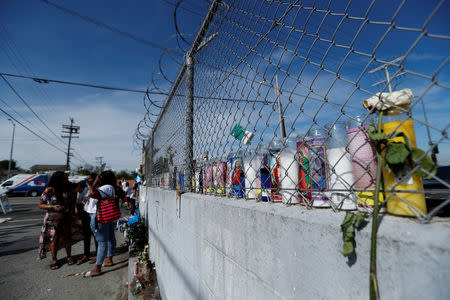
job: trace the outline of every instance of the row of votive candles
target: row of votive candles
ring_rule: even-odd
[[[300,134],[296,137],[284,139],[275,139],[269,144],[260,144],[258,148],[230,154],[226,160],[218,159],[197,164],[192,181],[192,185],[197,193],[228,195],[235,197],[293,204],[299,203],[303,204],[310,203],[315,207],[332,207],[343,210],[354,210],[359,206],[373,206],[377,164],[375,152],[364,126],[359,122],[336,122],[325,126],[325,130],[318,127],[312,128],[307,135]],[[184,177],[181,171],[173,171],[165,174],[159,185],[180,189],[184,188]],[[417,197],[424,197],[419,193],[398,193],[403,200],[417,204]],[[422,188],[416,183],[415,187],[407,183],[399,186],[403,189],[416,190]],[[385,174],[385,185],[392,186],[396,180]],[[391,212],[402,215],[412,215],[407,211]],[[402,202],[398,197],[390,195],[390,199]],[[383,196],[380,192],[379,201],[383,201]],[[410,139],[414,138],[414,132],[411,133]]]

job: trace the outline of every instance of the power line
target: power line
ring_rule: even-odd
[[[50,142],[43,138],[32,130],[26,126],[24,125],[19,121],[12,116],[1,108],[0,107],[0,111],[1,111],[6,115],[12,119],[27,130],[40,139],[49,145],[58,150],[62,152],[63,153],[65,153],[66,152],[62,149],[61,149],[53,144],[50,143]]]
[[[25,121],[32,126],[34,126],[31,122],[16,110],[12,107],[6,102],[2,99],[0,97],[0,102],[4,103],[7,107],[17,115],[19,116]],[[50,136],[44,132],[41,132],[43,135],[50,138]],[[61,140],[63,143],[65,147],[65,144],[63,140],[62,139],[58,139]],[[39,131],[42,131],[39,129],[38,127]]]
[[[130,33],[124,31],[112,26],[96,20],[90,17],[81,14],[77,12],[64,7],[52,2],[45,0],[40,1],[44,3],[52,6],[71,15],[82,19],[87,22],[91,23],[104,28],[112,32],[116,33],[146,45],[163,50],[164,52],[165,48],[159,45],[155,43],[136,36]],[[180,52],[176,54],[181,55]]]
[[[5,40],[6,47],[3,47],[2,48],[8,57],[11,62],[19,73],[21,73],[11,57],[6,50],[7,46],[12,54],[16,59],[18,63],[22,64],[26,72],[34,76],[35,76],[34,72],[33,72],[30,64],[27,60],[25,56],[21,53],[20,49],[14,41],[7,29],[4,25],[0,24],[4,34]],[[48,105],[45,105],[50,113],[54,113],[52,106],[54,104],[54,100],[51,100],[49,95],[45,91],[44,89],[39,86],[38,89],[41,93],[48,101],[46,101]]]
[[[6,102],[0,98],[1,103],[2,102],[13,111],[19,116],[26,121],[31,125],[34,125],[21,114],[12,107]]]
[[[103,89],[112,90],[125,91],[139,93],[157,95],[161,95],[168,96],[170,93],[159,92],[155,92],[143,90],[132,89],[117,87],[98,85],[87,83],[74,82],[50,79],[41,78],[14,74],[4,73],[0,73],[0,76],[4,76],[20,78],[31,79],[39,83],[48,83],[52,82],[55,83],[87,87]],[[271,104],[274,102],[259,100],[250,100],[229,98],[213,97],[199,96],[195,96],[195,98],[215,100],[228,101],[234,101],[239,102],[243,101],[248,102],[257,102],[267,104]],[[186,96],[183,94],[177,94],[173,96]]]
[[[7,84],[10,88],[16,95],[27,107],[36,117],[58,140],[59,138],[47,125],[36,113],[28,104],[24,99],[17,91],[1,73],[0,76]]]
[[[43,141],[52,147],[65,154],[66,152],[62,149],[53,144],[52,144],[45,139],[29,128],[23,124],[15,118],[1,108],[0,107],[0,111],[1,111],[7,116],[16,122],[30,132],[37,137],[38,137],[38,140],[42,140]],[[80,155],[80,158],[73,156],[74,158],[80,162],[88,163],[84,160]],[[29,139],[29,141],[35,141],[37,140]],[[81,161],[80,159],[81,157]]]
[[[59,80],[35,77],[6,73],[0,73],[0,76],[4,76],[20,78],[31,79],[39,83],[50,83],[50,82],[77,86],[81,86],[95,88],[110,90],[125,91],[137,93],[141,93],[149,95],[159,95],[168,96],[170,93],[158,92],[154,92],[150,91],[133,89],[92,84]],[[275,103],[272,101],[261,100],[251,99],[242,99],[219,97],[213,97],[194,95],[195,98],[201,99],[218,100],[222,101],[243,102],[251,102],[260,103],[268,105]],[[316,98],[308,96],[308,99],[317,100],[323,101],[323,99]],[[291,94],[298,96],[306,97],[307,95],[303,95],[295,93]],[[175,94],[172,96],[186,96],[183,94]],[[328,101],[330,103],[334,102]]]
[[[4,73],[0,73],[0,76],[4,75],[5,76],[11,77],[22,78],[31,79],[39,83],[50,83],[50,82],[69,85],[82,86],[96,88],[111,90],[124,91],[139,93],[141,93],[158,94],[166,95],[168,94],[152,92],[148,92],[144,90],[140,90],[125,88],[108,86],[85,83],[66,81],[50,79],[41,78],[37,77],[26,76],[14,74]]]

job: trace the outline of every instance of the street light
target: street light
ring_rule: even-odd
[[[13,119],[8,119],[12,124],[13,126],[12,139],[10,153],[10,157],[8,167],[8,178],[9,178],[11,173],[12,159],[13,147],[14,143],[15,127],[15,123],[11,120]]]

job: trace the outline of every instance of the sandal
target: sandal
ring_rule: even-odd
[[[73,261],[72,257],[68,257],[67,260],[67,264],[69,265],[73,265],[74,263],[74,259]]]
[[[96,262],[96,256],[92,258],[91,259],[89,262],[89,264],[95,264]]]
[[[78,265],[82,264],[88,261],[89,260],[87,256],[83,256],[82,258],[77,261],[77,265]]]
[[[99,272],[101,273],[94,273],[91,271],[86,272],[83,276],[85,278],[91,277],[95,277],[100,275],[103,273]]]
[[[55,270],[60,268],[59,267],[58,263],[51,263],[50,268],[51,270]]]

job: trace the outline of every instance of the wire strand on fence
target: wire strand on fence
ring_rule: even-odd
[[[362,209],[370,212],[374,200],[376,155],[366,127],[376,121],[375,106],[390,105],[392,111],[384,114],[382,127],[394,143],[406,142],[394,134],[402,132],[414,146],[425,150],[418,156],[408,155],[395,174],[384,168],[383,204],[391,214],[414,216],[426,223],[434,216],[448,213],[450,168],[445,166],[450,162],[448,139],[448,104],[441,101],[449,96],[449,46],[450,34],[445,23],[445,1],[431,1],[426,9],[408,1],[373,0],[369,3],[353,1],[230,1],[214,1],[187,55],[193,58],[193,77],[185,75],[186,65],[184,61],[158,117],[150,122],[151,132],[147,137],[147,176],[151,185],[175,188],[191,187],[195,192],[291,204],[299,203],[311,207],[329,207],[335,210]],[[411,94],[410,105],[390,103],[397,92],[407,95]],[[435,157],[438,152],[438,173],[430,172],[425,166],[429,156]],[[378,97],[369,110],[363,109],[363,101],[374,96]],[[193,85],[193,114],[187,104],[190,85]],[[376,75],[385,77],[375,87]],[[192,132],[188,125],[191,117],[193,124]],[[189,141],[192,137],[193,149],[189,149]],[[285,126],[286,138],[281,134]]]

